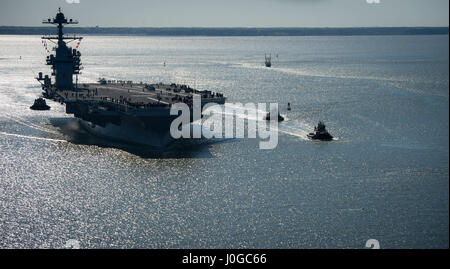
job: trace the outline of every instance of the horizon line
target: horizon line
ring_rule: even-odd
[[[449,28],[449,26],[103,26],[98,25],[94,26],[73,26],[65,27],[65,29],[80,28],[187,28],[185,29],[194,28],[219,29],[237,29],[235,28],[244,29],[344,29],[350,29],[355,28],[359,29],[364,28]],[[0,27],[10,27],[33,28],[54,28],[54,26],[24,26],[4,25],[0,25]]]
[[[82,27],[78,26],[65,28],[65,34],[92,35],[111,35],[134,36],[356,36],[369,35],[373,36],[380,35],[449,35],[449,27],[428,27],[424,26],[420,27],[321,27],[102,27],[98,26]],[[56,27],[48,26],[0,26],[0,35],[39,35],[54,34]]]

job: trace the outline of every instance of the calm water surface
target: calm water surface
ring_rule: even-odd
[[[82,248],[363,248],[369,238],[378,239],[382,248],[449,248],[449,36],[271,37],[123,37],[87,36],[80,45],[84,67],[80,82],[91,82],[102,76],[112,79],[190,84],[194,88],[223,92],[230,102],[279,102],[281,112],[289,119],[280,125],[279,143],[275,150],[259,150],[257,139],[240,139],[205,141],[185,141],[175,144],[164,152],[147,152],[134,145],[110,146],[114,143],[87,134],[60,104],[48,101],[52,109],[46,112],[32,111],[28,108],[40,93],[40,85],[32,78],[40,71],[50,72],[44,61],[46,55],[39,36],[0,36],[0,248],[62,248],[68,239],[78,239]],[[304,138],[319,120],[323,120],[337,140],[332,142],[313,142]],[[264,53],[272,53],[273,68],[263,68]],[[292,111],[286,112],[286,102],[292,103]]]

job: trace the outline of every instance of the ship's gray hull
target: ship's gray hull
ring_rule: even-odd
[[[162,126],[160,121],[156,122],[159,126],[153,126],[154,128],[146,128],[143,125],[136,122],[124,120],[121,125],[116,125],[112,123],[108,123],[103,126],[97,125],[91,122],[79,119],[80,125],[90,133],[96,136],[109,139],[136,144],[140,144],[153,147],[160,148],[165,147],[175,140],[170,136],[170,130],[162,127],[166,126],[170,126],[170,122],[167,122],[166,125]],[[148,122],[148,127],[151,127],[151,122]]]

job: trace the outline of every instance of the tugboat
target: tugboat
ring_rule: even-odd
[[[265,56],[265,66],[267,67],[271,67],[271,56],[270,54],[268,58],[266,54]]]
[[[333,136],[330,135],[326,129],[326,128],[325,124],[321,121],[319,121],[318,126],[314,128],[314,132],[307,135],[308,138],[314,140],[318,140],[329,141],[333,139]]]
[[[30,105],[30,109],[35,110],[49,110],[50,108],[51,107],[47,105],[45,99],[44,99],[41,97],[37,98],[39,99],[35,99],[34,103],[31,107]]]
[[[279,114],[281,113],[278,113],[278,122],[284,121],[284,117]],[[269,121],[270,119],[270,112],[266,114],[265,120]]]

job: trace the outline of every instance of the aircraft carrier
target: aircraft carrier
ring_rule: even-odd
[[[55,18],[44,20],[43,23],[56,25],[58,31],[56,36],[43,36],[42,39],[46,47],[47,41],[54,43],[53,53],[47,56],[46,63],[52,67],[51,77],[47,75],[43,76],[41,71],[36,79],[42,84],[43,97],[66,105],[66,113],[73,114],[88,131],[100,136],[142,144],[158,147],[164,147],[173,141],[170,132],[170,124],[178,115],[170,115],[170,108],[175,103],[182,102],[188,105],[191,111],[191,121],[192,123],[193,96],[198,95],[201,99],[201,106],[211,103],[224,104],[226,99],[221,93],[216,93],[206,90],[201,91],[193,89],[186,85],[157,83],[153,84],[129,81],[100,79],[97,83],[78,83],[78,76],[82,68],[80,59],[81,55],[77,45],[75,49],[67,45],[73,41],[81,41],[82,37],[63,35],[63,25],[78,24],[75,20],[67,19],[60,8]],[[75,85],[72,79],[75,75]]]

